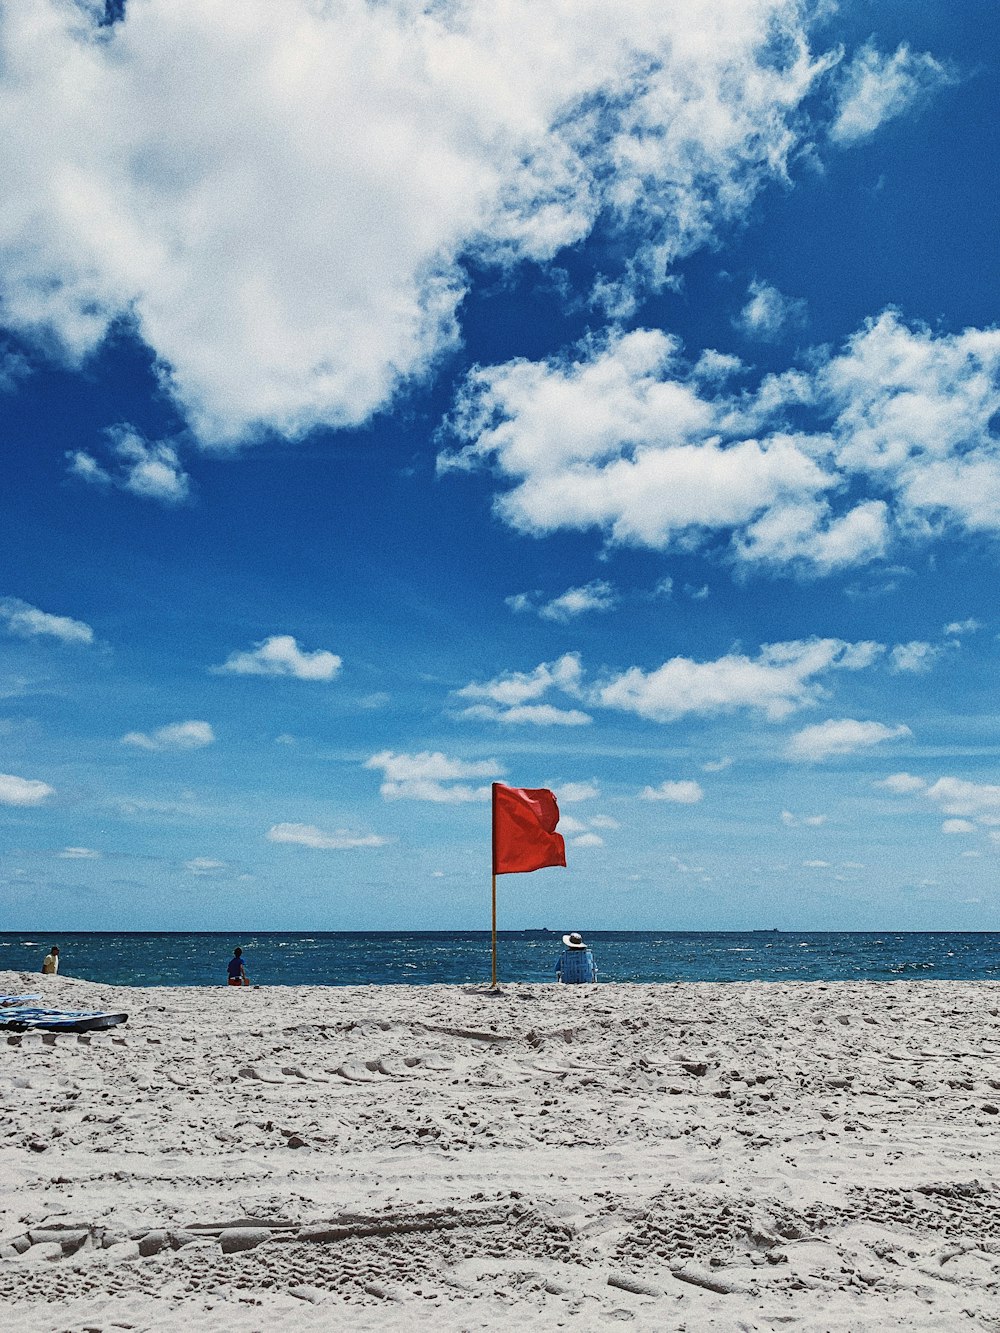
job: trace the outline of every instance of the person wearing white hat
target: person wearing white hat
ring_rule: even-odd
[[[556,982],[574,984],[595,982],[597,978],[597,971],[592,952],[578,931],[562,936],[564,950],[556,965]]]

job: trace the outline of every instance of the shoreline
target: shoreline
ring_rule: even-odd
[[[10,994],[25,993],[42,994],[48,984],[57,988],[63,983],[128,994],[138,992],[169,993],[185,991],[209,994],[215,993],[278,992],[408,991],[419,992],[437,989],[450,992],[496,996],[509,992],[532,991],[631,992],[646,989],[716,987],[727,990],[744,987],[824,989],[829,988],[887,988],[912,986],[969,987],[992,988],[1000,1003],[1000,979],[901,976],[879,979],[803,978],[677,979],[654,981],[607,980],[599,978],[597,982],[564,986],[554,981],[499,981],[495,989],[487,978],[481,981],[305,982],[252,982],[248,987],[229,987],[225,980],[207,983],[130,983],[106,982],[65,974],[54,977],[23,971],[0,973],[0,979],[14,977],[17,983]],[[46,1001],[61,999],[58,989],[43,994]]]
[[[548,1329],[569,1319],[584,1329],[622,1320],[642,1329],[787,1328],[838,1330],[993,1328],[1000,1257],[1000,993],[990,981],[598,983],[595,987],[510,983],[498,993],[466,985],[265,986],[212,1006],[205,995],[226,985],[132,987],[0,972],[0,991],[24,989],[78,1007],[127,1010],[128,1024],[104,1033],[0,1039],[1,1162],[8,1188],[0,1202],[0,1297],[13,1330],[107,1328],[115,1321],[149,1329],[215,1328],[223,1306],[250,1331],[286,1318],[296,1329]]]

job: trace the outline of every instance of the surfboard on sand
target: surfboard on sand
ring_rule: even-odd
[[[128,1014],[96,1011],[78,1011],[50,1010],[15,1004],[0,1003],[0,1030],[12,1031],[43,1030],[49,1031],[84,1032],[105,1029],[127,1022]],[[8,1000],[15,997],[0,997],[0,1000]]]

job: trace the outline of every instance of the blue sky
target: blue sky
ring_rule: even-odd
[[[578,928],[995,929],[1000,828],[997,576],[1000,521],[997,81],[1000,47],[986,2],[794,4],[783,0],[584,0],[506,4],[180,0],[12,0],[0,4],[0,448],[0,890],[11,929],[459,928],[488,925],[490,781],[557,790],[569,868],[501,879],[501,926]]]

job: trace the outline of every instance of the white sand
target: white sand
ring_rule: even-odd
[[[549,1329],[558,1328],[870,1330],[1000,1328],[1000,987],[969,983],[508,986],[498,997],[471,987],[127,989],[0,972],[0,991],[33,990],[62,1005],[128,1010],[128,1026],[96,1037],[0,1037],[0,1305],[9,1329],[268,1329]]]

